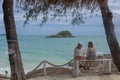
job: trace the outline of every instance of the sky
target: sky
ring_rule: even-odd
[[[50,35],[55,34],[63,30],[68,30],[74,35],[103,35],[105,34],[103,25],[102,20],[101,14],[100,11],[91,15],[93,16],[90,19],[90,12],[86,11],[87,10],[83,11],[86,13],[87,20],[85,17],[85,23],[83,24],[77,25],[73,26],[71,23],[71,17],[67,16],[68,17],[56,18],[55,20],[51,21],[51,19],[47,20],[49,21],[41,27],[40,25],[41,21],[40,17],[35,21],[29,21],[29,22],[25,27],[23,26],[25,19],[24,17],[23,19],[24,12],[20,10],[18,14],[17,12],[18,8],[14,7],[14,14],[16,26],[18,36],[19,35]],[[110,9],[113,13],[114,17],[113,16],[113,21],[115,26],[115,30],[116,34],[120,34],[120,5],[119,7],[120,3],[120,2],[118,2],[114,3],[114,2],[109,0],[109,5]],[[0,34],[5,34],[4,24],[3,19],[2,4],[2,0],[0,0]],[[49,17],[51,17],[50,15]],[[59,20],[60,18],[60,22]],[[66,21],[67,19],[67,23]]]

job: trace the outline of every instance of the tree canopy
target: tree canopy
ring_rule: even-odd
[[[26,24],[29,20],[33,19],[31,20],[37,20],[37,18],[39,15],[43,15],[41,16],[42,18],[41,24],[46,23],[48,19],[49,18],[53,18],[50,20],[54,20],[56,17],[67,16],[68,14],[72,17],[71,20],[72,18],[71,22],[73,25],[83,23],[85,22],[83,18],[84,18],[85,15],[83,15],[82,11],[85,9],[89,10],[92,13],[99,11],[99,6],[106,5],[105,2],[105,1],[109,1],[107,0],[17,0],[17,5],[25,11],[25,13],[24,17],[26,18],[25,22]],[[114,1],[120,2],[120,0],[109,0],[114,2],[116,2]],[[50,15],[51,15],[51,17],[47,16]]]
[[[71,22],[73,25],[81,23],[84,23],[83,16],[84,15],[81,15],[82,10],[85,9],[90,10],[92,14],[94,11],[98,11],[95,9],[99,9],[99,5],[104,5],[104,1],[107,1],[105,0],[17,0],[17,5],[24,10],[26,14],[24,16],[26,19],[25,23],[30,20],[32,20],[30,19],[36,20],[40,13],[41,15],[42,13],[42,23],[48,22],[47,21],[49,17],[48,18],[48,14],[50,14],[51,12],[52,18],[52,19],[56,18],[58,16],[66,16],[67,14],[71,14],[71,17],[73,17]]]

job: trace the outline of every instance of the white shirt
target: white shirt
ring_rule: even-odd
[[[75,48],[74,51],[74,56],[80,56],[84,57],[85,53],[85,51],[82,47],[81,49]]]

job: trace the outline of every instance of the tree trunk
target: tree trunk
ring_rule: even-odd
[[[21,57],[19,47],[17,38],[16,29],[14,18],[13,9],[13,0],[3,0],[3,8],[4,16],[4,20],[6,35],[8,46],[9,59],[11,70],[11,80],[25,80],[25,75],[24,71]]]
[[[104,1],[103,5],[100,5],[101,12],[104,26],[106,37],[110,51],[113,58],[114,62],[120,72],[120,47],[118,41],[117,42],[116,36],[114,30],[114,25],[112,20],[113,16],[111,11],[109,9],[107,2],[107,0],[104,0]]]

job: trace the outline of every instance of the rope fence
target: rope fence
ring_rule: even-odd
[[[39,65],[32,70],[33,71],[27,72],[29,73],[33,73],[35,71],[43,64],[44,74],[45,77],[46,75],[46,64],[48,64],[54,67],[61,67],[69,65],[73,60],[71,60],[64,64],[60,65],[56,65],[48,61],[45,60],[43,61],[39,64],[37,64]]]
[[[80,70],[79,69],[79,63],[78,65],[77,62],[90,62],[88,61],[98,62],[102,62],[103,66],[102,65],[103,71],[103,73],[111,73],[111,69],[112,59],[103,59],[89,60],[79,60],[78,59],[76,63],[76,61],[74,63],[73,60],[74,59],[71,60],[64,64],[60,65],[56,65],[50,62],[45,60],[43,61],[36,67],[31,71],[27,73],[27,74],[31,73],[30,74],[34,73],[43,63],[43,67],[44,75],[45,77],[47,73],[46,66],[47,68],[46,64],[50,65],[54,67],[61,67],[66,66],[70,66],[70,63],[71,65],[73,61],[73,63],[72,67],[73,69],[72,68],[73,71],[73,75],[78,76],[79,75],[79,71],[81,74]]]

